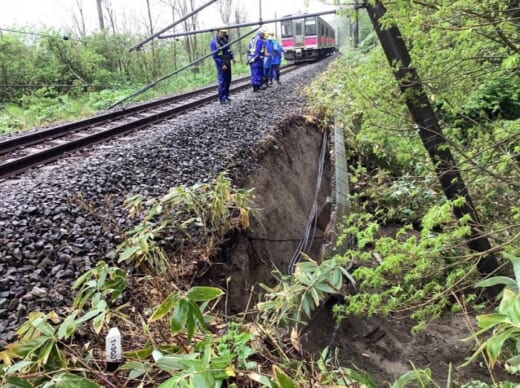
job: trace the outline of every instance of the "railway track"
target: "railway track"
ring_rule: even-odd
[[[30,168],[57,160],[65,154],[79,150],[87,146],[105,141],[116,136],[143,128],[148,126],[173,117],[181,113],[214,101],[217,97],[216,86],[214,85],[175,95],[149,102],[134,105],[120,110],[108,112],[79,121],[53,127],[0,141],[0,180],[22,173]],[[250,88],[249,77],[242,77],[232,81],[231,91],[236,92]],[[294,65],[281,69],[283,75],[295,69]]]

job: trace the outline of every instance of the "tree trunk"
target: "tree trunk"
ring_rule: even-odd
[[[103,9],[102,4],[103,0],[96,0],[97,2],[97,7],[98,19],[100,31],[106,30],[105,29],[103,13]]]
[[[76,0],[75,2],[78,10],[78,14],[77,15],[74,11],[72,16],[75,24],[78,31],[78,35],[80,36],[82,40],[84,40],[86,36],[86,27],[84,14],[83,5],[81,0]]]
[[[224,24],[224,25],[228,25],[230,21],[231,15],[231,10],[232,0],[221,0],[220,3],[220,12],[221,18]]]
[[[152,41],[151,44],[152,59],[151,62],[151,73],[152,79],[158,78],[157,77],[157,59],[156,46],[155,41]],[[150,35],[154,35],[154,26],[152,16],[151,8],[150,4],[150,0],[146,0],[149,29]]]
[[[164,4],[168,5],[170,8],[172,19],[172,24],[175,23],[176,19],[177,0],[162,0],[161,2]],[[177,46],[176,42],[179,40],[176,38],[174,38],[172,50],[172,55],[173,67],[175,71],[177,68]],[[172,32],[174,35],[176,31],[176,27],[173,27]]]
[[[470,216],[471,235],[468,240],[467,244],[470,249],[484,254],[477,264],[479,271],[483,274],[490,274],[498,268],[498,263],[493,254],[489,253],[491,246],[487,238],[482,235],[482,227],[466,186],[461,176],[457,165],[452,155],[433,110],[428,99],[416,70],[410,66],[411,58],[398,28],[394,26],[384,30],[380,23],[380,19],[385,15],[386,10],[380,0],[376,0],[374,5],[370,2],[365,3],[368,13],[386,56],[391,66],[398,65],[398,69],[393,72],[406,99],[406,103],[410,112],[418,126],[420,136],[424,146],[428,152],[446,197],[451,201],[463,196],[465,203],[459,207],[454,207],[454,213],[459,219],[466,215]],[[493,294],[498,290],[487,289]]]
[[[111,3],[111,0],[105,0],[105,8],[104,8],[108,17],[108,20],[110,24],[110,28],[113,34],[115,35],[118,33],[118,29],[115,16],[113,7]]]
[[[247,15],[244,9],[237,5],[234,12],[235,20],[235,24],[241,24],[245,22],[247,18]],[[240,63],[244,63],[243,56],[243,42],[244,41],[240,40],[237,45],[238,47],[238,54],[240,62]],[[237,37],[241,36],[241,31],[239,27],[237,30]],[[234,52],[235,54],[236,56],[236,52]]]

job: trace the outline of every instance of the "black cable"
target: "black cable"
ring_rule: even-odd
[[[340,321],[342,320],[338,320],[335,325],[331,335],[331,337],[327,346],[327,351],[324,357],[324,361],[326,361],[328,359],[331,352],[331,350],[335,342],[342,322]]]
[[[28,35],[32,35],[44,37],[49,38],[56,38],[59,36],[55,35],[51,35],[39,33],[32,32],[28,32],[4,28],[0,28],[0,31],[3,31],[15,33]],[[63,35],[62,37],[61,35],[61,39],[66,40],[73,40],[81,42],[83,41],[77,39],[71,38],[67,35]]]
[[[318,175],[315,189],[315,193],[304,236],[301,240],[289,264],[288,273],[293,275],[296,264],[301,260],[301,253],[307,249],[309,239],[309,235],[312,229],[312,236],[310,240],[314,240],[314,234],[316,230],[317,216],[317,205],[319,192],[321,187],[321,183],[324,172],[327,138],[327,132],[324,130],[318,168]],[[332,346],[333,346],[340,328],[341,321],[337,321],[333,330],[327,347],[327,351],[325,355],[324,361],[328,359]]]
[[[301,238],[296,238],[280,239],[276,239],[257,237],[249,236],[247,237],[249,240],[260,241],[279,242],[288,242],[301,241]],[[324,236],[316,236],[318,237],[313,237],[313,239],[317,240],[321,240],[327,238]]]
[[[84,84],[80,85],[74,84],[0,84],[0,88],[32,88],[55,87],[79,88],[90,87],[94,87],[111,88],[116,87],[129,86],[122,84],[110,84],[112,85],[104,84]]]
[[[314,234],[316,228],[317,218],[318,195],[321,187],[321,183],[324,172],[325,159],[327,142],[327,132],[324,130],[318,168],[318,173],[315,190],[313,201],[309,214],[303,238],[300,241],[290,261],[288,268],[288,273],[293,275],[295,266],[301,260],[301,253],[308,249],[309,240],[310,234]]]

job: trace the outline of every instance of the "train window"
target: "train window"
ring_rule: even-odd
[[[324,28],[323,24],[320,24],[320,35],[323,36],[324,34]]]
[[[281,34],[282,38],[292,37],[293,35],[292,26],[292,22],[288,22],[290,23],[282,23],[281,26]]]
[[[316,21],[313,17],[313,19],[305,19],[305,35],[307,36],[316,35]]]
[[[297,36],[302,35],[302,25],[300,21],[299,23],[295,23],[295,35]]]

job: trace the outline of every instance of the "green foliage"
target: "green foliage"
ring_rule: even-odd
[[[302,363],[290,361],[289,363],[273,364],[270,377],[253,372],[248,373],[248,377],[252,380],[266,387],[272,388],[287,387],[314,386],[325,387],[343,387],[358,386],[369,388],[376,388],[378,386],[371,376],[355,370],[341,366],[337,359],[337,350],[331,358],[329,354],[330,349],[327,347],[322,351],[317,360],[313,359],[306,360]]]
[[[0,109],[0,134],[46,125],[58,121],[90,116],[141,88],[187,64],[188,56],[185,50],[174,41],[164,40],[154,43],[154,49],[129,52],[129,48],[142,39],[142,37],[125,34],[100,33],[87,36],[81,41],[74,39],[64,40],[57,30],[40,31],[41,37],[34,38],[39,32],[28,39],[27,35],[3,32],[0,36],[0,103],[15,104],[19,109]],[[215,83],[215,70],[210,58],[203,65],[199,65],[196,72],[186,71],[161,83],[155,88],[135,98],[140,101],[193,89],[197,87]],[[249,69],[245,64],[237,64],[234,68],[234,74],[246,74]],[[208,47],[207,37],[199,37],[201,47]]]
[[[489,367],[492,369],[498,361],[505,358],[505,367],[512,375],[520,375],[520,262],[520,258],[509,255],[506,257],[513,263],[514,279],[501,276],[487,279],[476,284],[483,287],[493,286],[497,284],[503,284],[505,287],[502,293],[501,299],[496,313],[486,314],[477,316],[477,322],[480,330],[473,335],[472,338],[482,338],[483,334],[491,332],[491,335],[485,338],[467,363],[472,361],[485,352],[486,359],[489,363]]]
[[[435,386],[431,375],[431,371],[429,368],[423,369],[415,369],[405,373],[401,376],[392,384],[392,388],[404,388],[410,383],[415,383],[414,386],[419,386],[423,388],[434,388]]]
[[[121,317],[126,318],[121,312],[125,305],[112,309],[109,304],[113,304],[122,294],[125,290],[127,285],[127,274],[122,269],[115,267],[110,267],[103,261],[99,261],[94,268],[86,272],[75,281],[72,287],[74,289],[79,289],[73,301],[72,307],[77,310],[83,311],[88,302],[90,305],[90,311],[98,313],[92,321],[95,332],[99,334],[105,323],[109,323],[112,314],[116,314]],[[107,297],[110,297],[107,303]]]
[[[359,282],[359,293],[348,297],[348,307],[338,307],[339,312],[348,314],[407,313],[418,320],[418,329],[453,306],[450,293],[463,293],[472,301],[471,290],[480,278],[475,266],[480,256],[472,253],[464,244],[470,237],[469,219],[455,220],[452,214],[461,203],[445,201],[431,162],[417,134],[417,127],[408,111],[394,77],[381,48],[376,46],[371,50],[351,51],[337,59],[322,76],[308,88],[309,96],[319,109],[331,117],[336,127],[344,131],[349,165],[352,212],[347,219],[340,241],[357,241],[343,255],[354,267],[353,277]],[[499,253],[507,248],[514,257],[520,254],[518,227],[520,169],[518,163],[518,140],[520,135],[518,54],[513,43],[518,35],[517,12],[506,2],[487,0],[481,2],[440,0],[423,2],[398,1],[384,4],[388,11],[383,21],[384,28],[397,25],[410,52],[412,66],[417,70],[471,196],[473,204],[483,223],[484,234]]]
[[[230,322],[228,325],[228,329],[226,333],[216,339],[216,352],[221,356],[231,356],[236,357],[236,365],[238,369],[245,370],[253,369],[258,366],[256,361],[251,361],[248,359],[256,353],[251,346],[251,342],[256,338],[250,331],[245,330],[242,324],[238,322]]]
[[[26,380],[14,377],[9,377],[5,379],[5,385],[2,387],[9,388],[31,388],[41,386],[45,388],[101,388],[101,386],[91,380],[68,373],[58,373],[53,375],[51,379],[40,385],[34,385]]]
[[[250,370],[256,368],[258,363],[248,360],[255,352],[250,345],[255,336],[240,323],[231,321],[227,326],[227,331],[219,335],[213,335],[206,330],[206,317],[202,316],[208,303],[220,297],[223,293],[220,289],[211,287],[194,287],[184,293],[176,292],[171,294],[158,306],[154,310],[149,320],[150,323],[157,322],[168,316],[170,332],[174,336],[185,335],[188,341],[193,341],[196,333],[199,339],[194,344],[191,352],[181,352],[188,347],[171,347],[163,346],[143,352],[146,348],[141,351],[126,354],[133,359],[121,366],[119,370],[129,370],[129,380],[142,379],[143,375],[151,374],[156,369],[167,373],[172,376],[162,382],[161,387],[206,387],[210,388],[221,385],[223,381],[228,381],[237,376],[239,370]],[[194,332],[197,327],[201,329],[200,333]],[[146,360],[152,355],[153,361]]]
[[[237,375],[237,370],[249,370],[256,367],[256,363],[247,359],[255,353],[249,345],[254,338],[253,334],[241,330],[245,329],[239,323],[230,323],[227,331],[222,337],[213,337],[209,336],[195,345],[195,352],[187,355],[173,354],[165,355],[160,352],[154,352],[155,365],[173,376],[161,384],[162,387],[214,387]]]
[[[154,311],[149,321],[153,322],[161,319],[168,314],[171,314],[170,323],[170,328],[173,335],[185,330],[189,342],[192,339],[197,327],[203,330],[206,330],[206,324],[203,316],[202,311],[208,302],[224,294],[220,289],[209,287],[193,287],[185,295],[181,295],[177,292],[170,294]],[[204,302],[200,307],[197,302]]]
[[[346,386],[355,385],[355,383],[361,384],[362,387],[371,388],[375,388],[379,386],[370,375],[362,373],[362,372],[340,366],[338,367],[339,362],[334,358],[337,358],[337,354],[331,355],[329,354],[330,350],[327,346],[322,352],[317,362],[317,367],[320,373],[317,377],[317,382],[318,380],[322,386]]]
[[[345,268],[346,259],[339,257],[335,257],[319,263],[304,255],[305,260],[296,264],[294,275],[283,275],[276,273],[279,280],[277,285],[272,288],[262,285],[267,292],[264,297],[266,301],[258,303],[258,308],[264,315],[264,320],[272,322],[273,324],[294,322],[298,323],[303,321],[304,317],[310,318],[312,311],[322,303],[332,294],[339,293],[346,278],[350,283],[355,283],[352,277]]]
[[[515,11],[507,9],[507,3],[491,0],[479,2],[477,8],[471,1],[413,3],[402,1],[385,4],[388,10],[385,25],[396,23],[408,44],[413,65],[418,71],[425,89],[438,115],[443,130],[457,159],[477,208],[485,220],[507,220],[512,207],[518,202],[516,182],[520,180],[516,147],[520,132],[518,116],[519,99],[517,54],[510,45],[518,31],[512,15]],[[380,203],[389,198],[395,187],[405,186],[407,193],[439,193],[430,163],[416,133],[416,128],[402,101],[395,81],[381,49],[377,47],[364,56],[352,50],[332,64],[327,72],[309,88],[311,98],[321,107],[335,117],[337,126],[344,129],[348,143],[348,154],[356,156],[351,165],[353,171],[359,164],[368,169],[365,175],[358,176],[359,181],[377,179],[378,185],[354,186],[361,198],[369,196],[372,206],[392,222],[404,216],[404,223],[420,219],[428,205],[428,199],[416,194],[411,197],[396,198],[401,205]]]
[[[8,345],[6,349],[0,353],[0,358],[7,367],[3,367],[0,371],[1,386],[13,386],[30,387],[37,386],[54,387],[77,386],[94,387],[99,386],[82,375],[82,368],[77,368],[78,376],[64,371],[72,372],[76,367],[74,358],[68,359],[67,354],[67,345],[73,336],[83,324],[95,318],[100,313],[97,311],[91,311],[78,317],[78,312],[74,312],[62,321],[56,313],[52,312],[46,314],[38,312],[30,313],[28,319],[17,331],[19,340]]]
[[[149,208],[142,216],[144,199],[140,196],[134,196],[125,201],[132,217],[140,214],[142,220],[133,230],[128,233],[125,242],[118,248],[120,252],[119,262],[132,261],[138,266],[144,263],[157,272],[163,272],[168,268],[169,260],[167,255],[162,247],[156,244],[157,240],[168,235],[175,237],[174,245],[168,248],[179,254],[187,243],[192,250],[199,246],[210,253],[215,249],[216,245],[222,242],[226,234],[234,230],[241,230],[247,228],[249,224],[249,210],[247,206],[249,191],[232,189],[231,180],[224,174],[220,174],[213,183],[203,184],[196,184],[190,187],[179,186],[171,189],[169,193],[157,200],[153,199],[147,202]]]
[[[231,358],[215,356],[212,352],[211,346],[207,344],[199,351],[185,356],[167,355],[156,354],[156,360],[157,366],[172,375],[169,379],[162,383],[159,387],[164,388],[174,388],[193,387],[210,388],[221,385],[223,381],[227,379],[235,373],[231,369],[227,369],[231,362]]]
[[[468,250],[461,242],[469,233],[469,227],[463,220],[458,222],[454,220],[452,203],[446,202],[443,205],[432,207],[422,220],[421,229],[418,233],[410,226],[398,227],[388,236],[381,233],[381,227],[372,215],[352,213],[345,221],[345,229],[338,243],[352,238],[357,242],[344,252],[343,258],[346,262],[355,263],[358,268],[351,274],[359,284],[359,292],[348,297],[348,305],[338,306],[338,310],[346,314],[361,314],[370,316],[377,313],[388,314],[395,312],[407,312],[418,321],[418,329],[423,321],[437,317],[451,305],[451,293],[456,293],[473,283],[478,276],[476,269],[476,261],[472,260]]]

